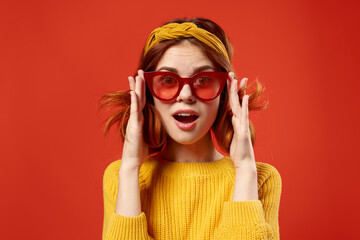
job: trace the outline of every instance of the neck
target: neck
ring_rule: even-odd
[[[167,143],[165,147],[161,152],[161,156],[171,161],[176,162],[186,163],[193,162],[209,162],[216,161],[224,157],[223,155],[218,152],[214,146],[212,141],[210,132],[208,132],[203,138],[196,142],[191,144],[183,144],[179,143],[168,137]]]

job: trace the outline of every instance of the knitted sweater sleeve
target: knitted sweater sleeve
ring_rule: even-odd
[[[274,166],[264,163],[257,163],[258,179],[258,186],[259,200],[230,202],[225,202],[223,208],[223,214],[218,227],[215,231],[214,239],[222,239],[257,240],[261,239],[272,240],[276,240],[280,239],[279,232],[278,216],[281,193],[282,183],[281,176]]]
[[[143,211],[139,216],[133,217],[127,217],[119,215],[115,213],[116,200],[117,196],[120,161],[120,159],[111,163],[106,169],[103,176],[103,187],[104,209],[104,214],[103,229],[102,240],[110,240],[131,239],[135,240],[152,239],[148,234],[146,217]],[[140,189],[143,183],[144,184],[140,176],[139,180],[140,184]]]

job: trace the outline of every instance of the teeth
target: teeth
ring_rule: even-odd
[[[195,114],[185,113],[179,113],[175,115],[182,116],[191,116]]]

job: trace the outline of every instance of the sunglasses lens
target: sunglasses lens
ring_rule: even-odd
[[[152,82],[152,87],[154,92],[159,98],[164,99],[170,99],[175,96],[177,92],[179,87],[179,83],[177,79],[173,76],[169,75],[155,75]]]
[[[221,80],[219,77],[212,75],[208,74],[210,75],[203,75],[196,78],[193,84],[193,86],[197,96],[203,99],[211,99],[215,97],[219,91],[219,90],[221,86]]]

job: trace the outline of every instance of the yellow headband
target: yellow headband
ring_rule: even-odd
[[[148,39],[144,49],[144,56],[148,52],[150,48],[165,40],[175,39],[181,37],[186,38],[190,37],[194,37],[212,48],[218,52],[224,55],[229,62],[230,62],[226,49],[224,45],[217,36],[201,28],[198,28],[194,23],[188,22],[178,24],[180,23],[171,23],[155,29],[151,33]]]

